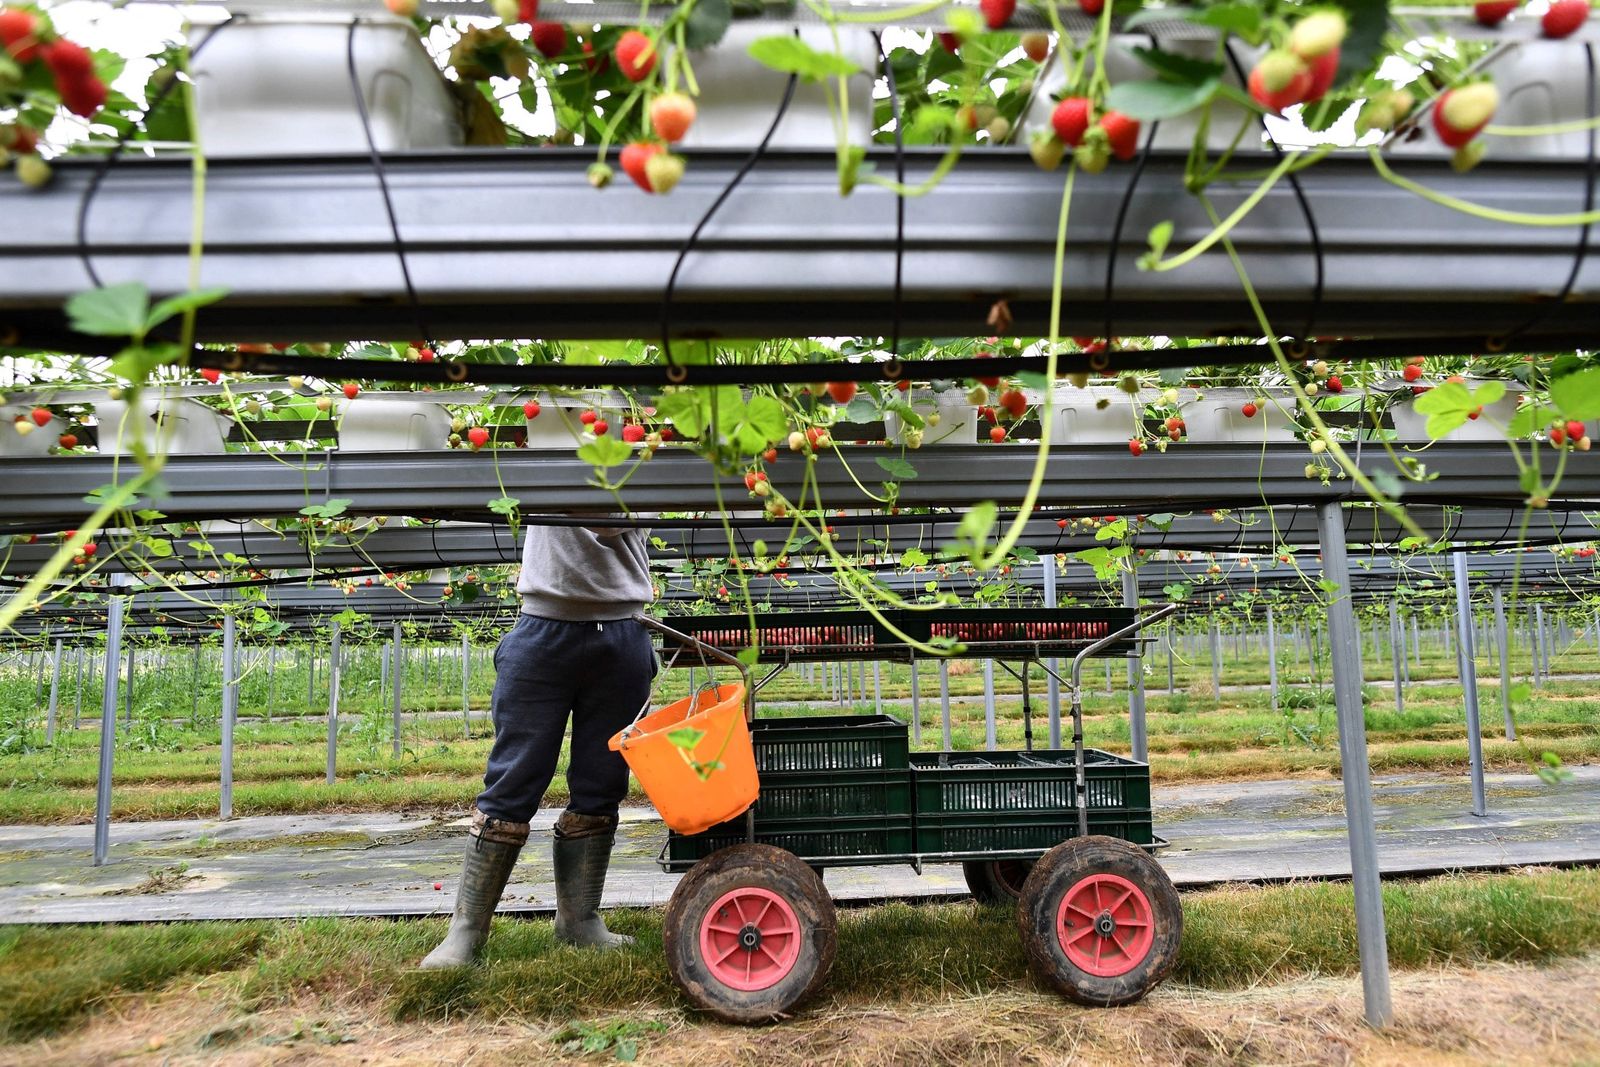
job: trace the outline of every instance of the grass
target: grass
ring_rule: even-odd
[[[395,1019],[566,1020],[617,1011],[675,1010],[682,1004],[662,961],[660,911],[613,912],[611,925],[640,939],[632,949],[603,955],[559,946],[548,921],[499,920],[484,965],[464,972],[419,972],[411,967],[443,934],[443,921],[319,920],[112,927],[18,927],[0,934],[0,1040],[12,1043],[61,1032],[114,1001],[156,992],[181,979],[244,1013],[315,1003],[322,1011],[379,1013]],[[1451,877],[1385,885],[1390,961],[1399,970],[1488,962],[1536,962],[1600,951],[1600,871],[1577,870]],[[899,903],[840,913],[839,953],[817,1014],[853,1005],[915,1002],[1030,989],[1012,910],[969,903],[919,906]],[[1173,981],[1203,990],[1228,991],[1297,978],[1353,974],[1358,969],[1351,892],[1346,884],[1320,883],[1264,888],[1234,888],[1186,895],[1184,949]]]

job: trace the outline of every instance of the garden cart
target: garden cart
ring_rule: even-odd
[[[1015,899],[1024,951],[1038,978],[1077,1003],[1106,1006],[1135,1002],[1166,976],[1176,963],[1183,919],[1175,887],[1150,853],[1163,842],[1152,833],[1149,765],[1084,747],[1080,679],[1083,660],[1100,652],[1132,650],[1138,632],[1179,610],[1171,603],[1139,618],[1126,611],[1070,609],[951,609],[906,614],[913,626],[961,641],[963,656],[1008,660],[1022,664],[1026,749],[1013,752],[910,752],[905,724],[883,714],[756,718],[755,695],[789,662],[846,658],[907,659],[914,652],[868,613],[785,614],[758,620],[756,637],[771,671],[758,682],[729,650],[750,643],[745,619],[675,619],[682,631],[648,619],[674,664],[684,652],[736,667],[744,678],[743,708],[760,781],[759,799],[743,814],[697,833],[671,832],[660,859],[665,870],[684,873],[667,906],[663,932],[669,970],[690,1001],[718,1018],[744,1024],[784,1016],[825,981],[836,947],[836,913],[821,874],[831,866],[956,863],[999,874],[979,883],[988,899]],[[1026,682],[1026,664],[1072,655],[1070,677],[1062,680],[1071,701],[1072,748],[1033,750]]]

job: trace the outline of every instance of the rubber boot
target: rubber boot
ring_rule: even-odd
[[[553,853],[557,908],[555,931],[558,940],[569,944],[606,950],[632,944],[633,937],[610,932],[598,912],[617,828],[617,817],[587,815],[566,811],[557,820],[554,830]]]
[[[510,823],[475,812],[465,856],[451,923],[447,936],[420,964],[421,969],[439,969],[464,967],[473,963],[487,938],[494,912],[529,832],[528,824]]]

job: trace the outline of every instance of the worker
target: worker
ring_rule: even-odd
[[[654,597],[647,555],[647,530],[640,528],[528,525],[517,589],[522,601],[517,622],[495,650],[496,677],[490,706],[495,735],[481,792],[476,799],[451,925],[447,937],[420,965],[427,970],[471,964],[486,940],[493,915],[554,772],[570,713],[569,804],[553,824],[553,862],[557,907],[554,933],[564,943],[606,949],[629,944],[632,938],[609,931],[598,911],[628,780],[627,765],[607,744],[647,704],[657,664],[647,628],[634,619]]]

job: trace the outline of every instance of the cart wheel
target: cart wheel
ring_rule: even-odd
[[[836,950],[836,916],[833,903],[820,879],[795,855],[770,845],[743,843],[725,848],[700,861],[681,879],[667,905],[663,927],[667,965],[675,981],[693,1003],[723,1021],[748,1024],[777,1020],[823,984]]]
[[[963,863],[963,872],[969,889],[976,900],[983,903],[1014,904],[1020,899],[1024,882],[1036,861],[1011,859],[1010,860],[968,861]]]
[[[1157,862],[1137,846],[1103,835],[1066,840],[1039,859],[1024,884],[1018,913],[1024,950],[1034,973],[1069,1000],[1091,1006],[1118,1006],[1136,1002],[1170,973],[1177,961],[1182,931],[1182,910],[1175,887]]]

